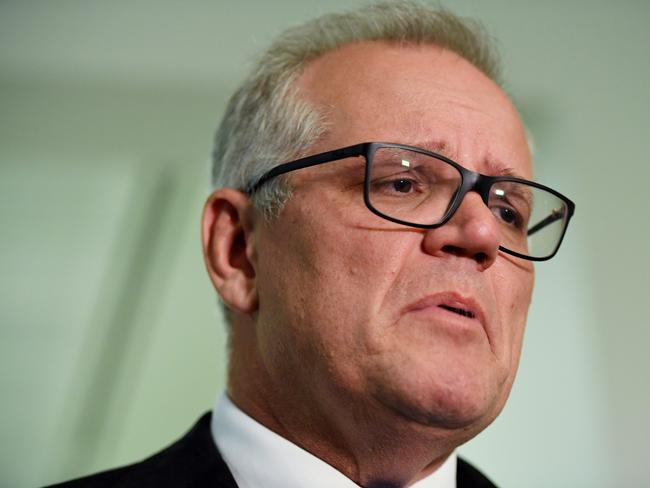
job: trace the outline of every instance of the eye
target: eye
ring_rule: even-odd
[[[394,175],[385,178],[374,180],[371,185],[371,192],[374,194],[381,194],[388,197],[402,197],[413,196],[422,191],[422,184],[413,178],[402,175]]]
[[[404,179],[398,179],[391,182],[393,188],[396,192],[403,193],[407,193],[411,191],[413,186],[412,182],[408,180]]]
[[[514,209],[510,207],[504,206],[495,206],[491,208],[492,212],[498,220],[518,229],[522,228],[523,219],[519,213]]]

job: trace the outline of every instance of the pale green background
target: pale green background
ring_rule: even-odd
[[[197,1],[1,0],[0,11],[0,487],[32,487],[142,458],[179,436],[212,402],[224,383],[225,333],[214,294],[202,267],[199,242],[199,213],[207,190],[207,168],[212,134],[228,97],[242,77],[248,61],[280,29],[321,12],[360,3],[342,1]],[[503,51],[509,90],[519,103],[535,139],[538,179],[573,197],[578,209],[561,253],[553,261],[537,265],[537,284],[520,372],[508,406],[493,426],[460,450],[505,487],[650,487],[650,428],[648,284],[650,227],[647,184],[650,179],[650,1],[444,1],[458,12],[480,18],[496,36]]]

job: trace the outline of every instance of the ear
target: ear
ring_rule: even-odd
[[[202,220],[202,241],[205,264],[212,283],[224,302],[229,308],[246,314],[254,312],[258,305],[254,260],[255,252],[253,237],[254,209],[247,195],[234,189],[224,188],[213,192],[205,203]]]

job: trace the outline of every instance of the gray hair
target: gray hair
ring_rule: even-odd
[[[243,189],[274,166],[305,155],[307,150],[327,131],[327,117],[298,95],[294,82],[308,63],[327,52],[347,44],[369,41],[381,41],[397,44],[432,44],[452,51],[464,58],[497,83],[501,84],[498,57],[491,38],[478,22],[458,17],[446,10],[409,0],[376,3],[346,13],[325,15],[286,31],[262,54],[252,72],[232,97],[216,134],[213,153],[212,176],[213,188],[230,187]],[[267,182],[253,197],[254,205],[270,218],[278,213],[290,195],[290,188],[285,178],[280,177]]]

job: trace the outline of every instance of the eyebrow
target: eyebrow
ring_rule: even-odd
[[[501,161],[488,154],[483,161],[484,166],[486,170],[486,174],[490,176],[505,176],[523,179],[528,179],[512,167],[507,165]],[[451,153],[450,144],[443,140],[431,140],[414,144],[414,146],[433,152],[440,154],[451,159],[464,166],[464,163],[456,160]]]
[[[443,140],[432,140],[414,144],[415,147],[419,147],[428,151],[433,152],[449,157],[450,149],[450,145]]]
[[[520,173],[513,168],[507,165],[500,161],[489,156],[484,160],[484,164],[488,175],[493,176],[506,176],[513,177],[521,179],[527,179]]]

